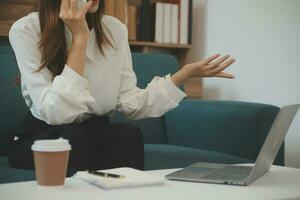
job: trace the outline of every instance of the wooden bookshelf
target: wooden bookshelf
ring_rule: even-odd
[[[8,35],[9,31],[10,28],[14,21],[4,20],[0,20],[0,36],[6,37]]]
[[[186,55],[189,50],[190,50],[191,46],[191,45],[172,44],[164,43],[151,42],[139,41],[129,41],[129,43],[133,52],[140,52],[144,53],[157,52],[169,53],[177,57],[181,65],[187,64],[186,63]]]
[[[0,3],[0,36],[4,36],[4,37],[8,35],[10,27],[15,21],[31,12],[35,9],[36,3],[37,0],[1,0]]]
[[[174,55],[179,61],[181,65],[182,66],[188,63],[187,55],[190,50],[192,46],[192,44],[183,45],[181,44],[177,44],[161,43],[145,41],[136,41],[133,40],[129,41],[131,48],[132,52],[141,52],[145,53],[154,52],[159,52],[168,53]],[[198,78],[199,79],[194,79],[187,81],[184,85],[185,91],[190,98],[201,98],[202,96],[202,80]],[[111,0],[114,1],[127,1],[128,5],[133,5],[138,7],[142,5],[142,0]],[[129,32],[129,36],[133,31],[130,30],[133,23],[132,22],[131,24],[129,20],[133,18],[131,17],[130,16],[130,11],[128,6],[128,16],[127,20]],[[159,2],[163,3],[178,2],[177,0],[151,0],[151,2]],[[122,21],[126,21],[126,19]],[[139,38],[138,35],[137,38]]]

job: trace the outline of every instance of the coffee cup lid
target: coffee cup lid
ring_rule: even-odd
[[[48,152],[66,151],[72,150],[71,149],[71,145],[70,145],[68,140],[61,138],[57,139],[45,140],[36,140],[32,146],[31,148],[33,151]]]

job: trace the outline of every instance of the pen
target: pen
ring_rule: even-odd
[[[107,178],[125,178],[125,176],[121,175],[114,174],[108,173],[100,172],[93,170],[88,170],[88,173],[91,174]]]

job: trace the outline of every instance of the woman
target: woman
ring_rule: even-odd
[[[136,77],[133,71],[126,26],[114,18],[103,15],[105,0],[91,0],[84,4],[83,8],[77,8],[77,0],[40,0],[38,11],[20,19],[10,29],[9,38],[16,55],[21,74],[22,94],[31,112],[25,119],[12,143],[9,159],[12,167],[27,169],[33,169],[33,157],[30,148],[34,140],[43,139],[52,139],[62,137],[68,139],[72,146],[69,162],[68,174],[71,175],[78,170],[111,168],[124,166],[143,169],[144,156],[141,130],[129,124],[110,124],[108,115],[116,110],[123,112],[126,117],[132,119],[139,119],[149,117],[158,117],[177,106],[186,95],[176,87],[192,77],[215,77],[234,78],[229,74],[222,72],[235,61],[228,56],[215,55],[203,61],[185,65],[178,72],[171,76],[162,77],[155,77],[145,90],[136,87]]]

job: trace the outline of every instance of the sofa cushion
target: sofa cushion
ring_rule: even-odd
[[[24,181],[28,181],[35,180],[35,172],[33,171],[28,170],[16,169],[5,167],[0,167],[0,184],[6,183],[19,182]]]
[[[28,110],[22,97],[20,87],[14,83],[14,79],[17,77],[19,72],[17,66],[16,60],[12,54],[0,54],[0,61],[1,65],[0,70],[0,85],[1,89],[0,108],[0,119],[1,123],[0,130],[0,155],[6,155],[8,152],[8,146],[12,135],[23,120]]]
[[[1,42],[0,47],[0,54],[10,55],[14,55],[14,52],[9,43],[8,41],[7,44],[2,44]]]
[[[249,163],[253,163],[253,160],[248,159],[217,152],[186,147],[173,145],[145,144],[145,170],[161,169],[176,168],[182,168],[197,162],[203,162],[222,163],[226,164]]]
[[[148,84],[153,78],[153,77],[158,76],[162,77],[166,75],[171,73],[172,74],[176,72],[180,67],[178,61],[174,56],[166,54],[159,53],[151,53],[147,54],[139,53],[134,53],[132,54],[133,58],[133,67],[135,72],[137,76],[137,83],[138,87],[142,88],[146,88]]]
[[[195,100],[194,100],[186,99],[181,102],[180,106],[166,114],[165,118],[167,133],[167,140],[169,144],[209,150],[247,158],[254,160],[257,156],[272,124],[280,108],[270,105],[253,103],[230,101]],[[284,164],[284,156],[283,147],[282,147],[276,160],[276,164]],[[178,116],[180,116],[180,120],[178,120]]]

